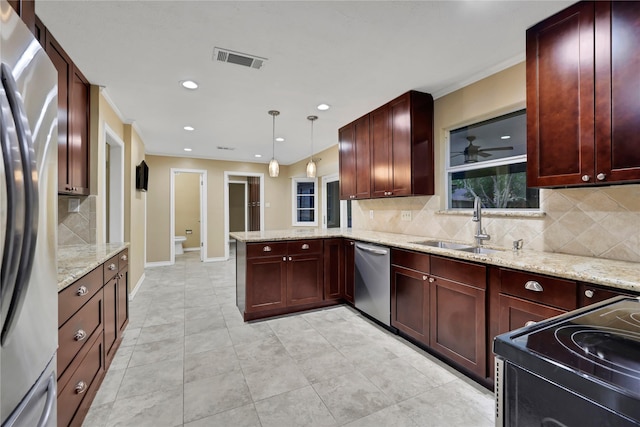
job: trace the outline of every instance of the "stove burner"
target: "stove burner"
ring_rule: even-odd
[[[612,328],[592,328],[576,325],[558,327],[555,331],[555,337],[562,346],[581,359],[605,368],[633,378],[640,378],[640,334]]]

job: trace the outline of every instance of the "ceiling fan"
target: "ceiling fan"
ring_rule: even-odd
[[[496,147],[492,147],[482,148],[479,146],[473,145],[473,141],[477,138],[474,136],[468,136],[465,138],[469,141],[469,145],[465,147],[464,151],[458,152],[452,152],[456,154],[452,158],[457,156],[464,155],[464,163],[474,163],[478,161],[478,156],[484,157],[488,157],[493,155],[487,151],[499,151],[512,150],[515,148],[512,146]]]

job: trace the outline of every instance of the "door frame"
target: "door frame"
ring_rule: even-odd
[[[200,261],[202,262],[207,259],[207,174],[207,170],[197,169],[175,168],[171,168],[170,201],[170,263],[175,265],[175,244],[174,240],[175,232],[175,176],[179,173],[192,173],[200,175],[200,241]]]
[[[231,176],[259,177],[260,181],[260,231],[264,231],[264,183],[265,185],[264,173],[257,173],[242,171],[224,171],[224,182],[223,186],[224,194],[224,241],[225,245],[224,254],[224,259],[227,260],[229,259],[229,201],[229,185]]]
[[[108,204],[106,189],[106,183],[107,171],[105,165],[101,188],[103,210],[102,233],[105,242],[124,242],[125,215],[124,172],[125,155],[124,154],[125,144],[118,134],[105,123],[104,128],[103,160],[106,156],[106,146],[110,145],[109,176],[110,199]],[[109,229],[109,236],[106,235],[107,225],[107,216],[110,220]],[[109,206],[109,215],[106,214],[107,206]]]

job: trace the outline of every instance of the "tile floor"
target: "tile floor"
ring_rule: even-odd
[[[142,426],[160,427],[249,426],[441,426],[480,427],[493,425],[493,395],[419,349],[370,322],[349,306],[344,306],[246,324],[235,305],[235,261],[201,264],[195,252],[176,257],[175,266],[147,269],[145,282],[130,305],[130,320],[124,338],[83,425],[87,427]]]

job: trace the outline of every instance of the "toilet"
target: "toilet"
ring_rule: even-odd
[[[184,236],[174,236],[175,251],[175,255],[177,255],[184,254],[183,243],[188,239]]]

